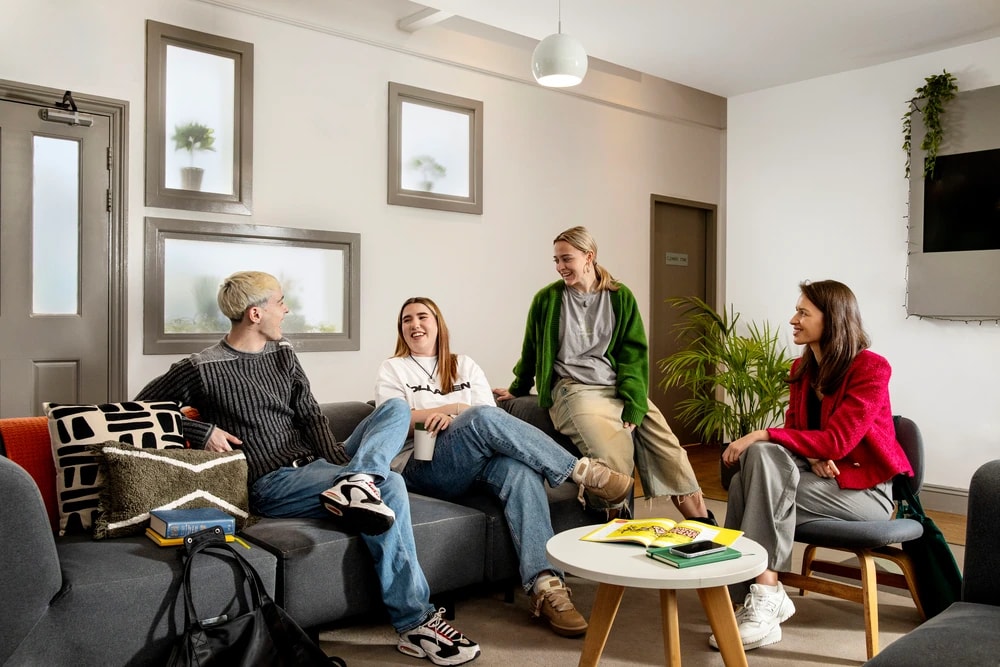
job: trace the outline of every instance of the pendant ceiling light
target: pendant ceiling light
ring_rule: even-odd
[[[532,72],[537,82],[545,87],[569,87],[579,84],[586,74],[588,66],[587,54],[580,42],[571,36],[561,33],[561,0],[559,2],[558,32],[543,39],[536,47],[532,56]]]

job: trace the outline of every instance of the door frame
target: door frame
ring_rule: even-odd
[[[128,148],[127,138],[129,105],[127,101],[90,95],[73,91],[72,95],[79,112],[107,117],[110,122],[110,145],[109,166],[111,191],[108,200],[109,241],[108,328],[108,384],[109,400],[124,400],[127,387],[127,344],[128,330],[127,307],[127,199]],[[0,79],[0,100],[52,108],[63,99],[65,90],[21,83]]]
[[[659,261],[653,256],[656,225],[656,204],[662,203],[703,210],[706,216],[706,300],[717,311],[723,296],[717,291],[720,283],[718,273],[720,252],[718,226],[718,205],[710,203],[652,194],[650,198],[649,249],[650,268],[649,273],[649,293],[651,299],[654,292],[654,262]],[[653,340],[654,334],[653,328],[655,324],[650,316],[649,340]],[[653,304],[648,304],[651,312]]]

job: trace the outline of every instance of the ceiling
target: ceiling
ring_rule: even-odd
[[[419,4],[537,40],[557,31],[561,1],[562,31],[577,38],[592,57],[726,97],[779,85],[888,62],[1000,36],[1000,0],[418,0]]]

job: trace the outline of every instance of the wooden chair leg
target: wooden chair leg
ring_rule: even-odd
[[[927,618],[922,606],[916,590],[916,575],[911,561],[907,555],[900,553],[899,555],[893,554],[888,555],[884,554],[880,554],[876,557],[881,557],[896,563],[899,567],[905,580],[907,588],[915,605],[921,621],[925,621]]]
[[[879,650],[878,600],[877,595],[877,583],[875,561],[871,555],[864,551],[858,551],[857,555],[860,567],[863,605],[863,613],[865,626],[867,658],[872,659]]]
[[[816,545],[809,544],[804,551],[802,563],[801,574],[805,577],[810,577],[812,574],[812,565],[815,555],[816,549]],[[806,596],[807,590],[803,588],[799,588],[799,596]]]

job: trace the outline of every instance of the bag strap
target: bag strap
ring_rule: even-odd
[[[903,480],[903,482],[897,485],[895,490],[897,495],[900,496],[896,514],[896,518],[914,518],[922,521],[927,519],[918,495],[914,493],[909,483]]]
[[[182,581],[181,585],[184,590],[185,608],[185,625],[189,627],[193,619],[198,620],[193,601],[191,580],[192,564],[196,556],[208,550],[221,553],[235,561],[240,567],[243,573],[242,583],[248,583],[250,588],[252,610],[258,610],[267,596],[264,585],[255,569],[246,561],[244,557],[232,548],[224,539],[217,539],[212,534],[200,535],[212,531],[217,531],[222,534],[221,528],[215,527],[186,537],[184,546],[187,553],[185,561]]]

